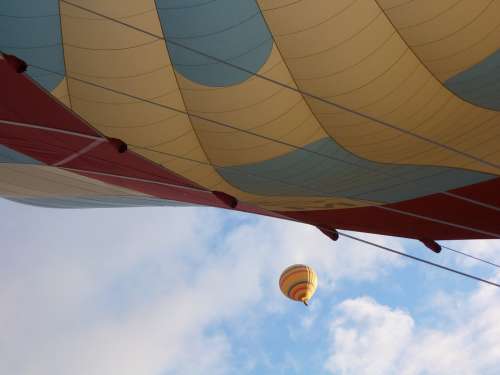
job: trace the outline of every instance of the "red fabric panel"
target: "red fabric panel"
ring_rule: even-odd
[[[4,60],[0,58],[0,75],[1,79],[0,96],[0,101],[3,111],[1,118],[16,121],[30,123],[35,123],[58,129],[63,129],[91,135],[97,135],[96,131],[88,126],[76,116],[70,112],[54,98],[50,95],[45,93],[44,89],[40,87],[24,75],[16,73],[12,67]],[[6,110],[8,117],[3,117],[5,114]]]

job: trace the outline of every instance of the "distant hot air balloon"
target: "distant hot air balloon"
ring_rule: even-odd
[[[307,306],[309,301],[316,291],[318,280],[315,272],[310,266],[299,264],[295,264],[285,269],[280,277],[279,284],[281,290],[284,295],[293,300],[302,302]]]

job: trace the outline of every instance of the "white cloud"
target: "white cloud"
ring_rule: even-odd
[[[462,374],[473,375],[498,374],[500,370],[500,293],[496,288],[489,286],[480,286],[476,291],[463,297],[463,303],[455,304],[452,298],[437,298],[434,306],[440,318],[432,327],[418,324],[408,312],[382,305],[367,297],[346,300],[336,307],[330,329],[331,353],[326,363],[326,368],[336,374],[402,374],[406,375],[427,374]]]
[[[280,294],[277,283],[280,272],[291,263],[302,262],[312,265],[320,275],[320,288],[333,288],[341,280],[372,280],[392,267],[402,265],[400,260],[348,240],[331,241],[313,227],[277,220],[238,215],[224,216],[220,210],[178,208],[95,210],[72,211],[38,209],[0,201],[3,216],[10,218],[0,226],[3,261],[0,265],[0,316],[0,359],[0,373],[17,374],[135,374],[220,374],[234,371],[230,338],[225,332],[213,328],[219,323],[245,320],[240,327],[254,327],[247,317],[282,311],[288,302]],[[228,231],[222,230],[231,219],[238,222]],[[395,240],[376,238],[382,243]]]
[[[407,345],[411,337],[414,323],[411,317],[406,313],[400,310],[393,310],[386,306],[377,304],[374,300],[366,297],[346,300],[337,307],[340,316],[334,320],[331,327],[332,341],[334,352],[326,366],[334,372],[337,371],[344,374],[357,374],[361,373],[380,374],[385,374],[394,369],[394,363],[400,352],[401,348]]]

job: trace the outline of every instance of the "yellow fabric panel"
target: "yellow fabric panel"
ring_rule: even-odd
[[[283,8],[293,4],[297,2],[299,0],[265,0],[260,2],[261,7],[262,11],[267,11],[275,9]]]
[[[433,1],[427,0],[409,1],[379,0],[377,1],[381,8],[389,14],[396,14],[401,27],[407,27],[424,23],[429,21],[447,12],[463,3],[463,0],[447,0]]]
[[[252,77],[242,83],[222,88],[217,87],[211,88],[198,84],[178,75],[179,83],[188,112],[216,121],[229,124],[237,128],[299,146],[303,146],[325,137],[326,134],[317,122],[300,94],[257,77]],[[290,147],[233,129],[222,127],[205,120],[190,117],[202,145],[210,160],[220,166],[228,166],[252,163],[276,157],[292,151]],[[273,48],[270,57],[258,73],[295,87],[294,83],[276,48]]]
[[[58,84],[56,88],[53,89],[51,93],[55,97],[66,106],[70,108],[71,108],[71,105],[69,99],[68,89],[68,85],[65,77],[63,80]]]
[[[284,37],[303,32],[309,29],[315,29],[317,25],[330,23],[332,19],[349,10],[357,2],[350,0],[338,0],[334,2],[320,2],[312,0],[301,0],[305,2],[304,7],[319,8],[320,12],[315,11],[302,13],[302,19],[299,23],[294,17],[288,17],[296,11],[297,1],[290,1],[286,5],[273,5],[276,1],[260,0],[259,4],[263,13],[267,17],[276,17],[289,20],[289,22],[276,23],[273,27],[273,36],[278,37]],[[320,36],[326,38],[333,43],[344,39],[346,35],[329,34]],[[314,44],[305,48],[313,49],[317,46]],[[359,14],[360,17],[366,16],[366,14]]]
[[[102,197],[108,196],[112,197],[129,196],[146,197],[147,195],[131,190],[112,185],[51,166],[12,164],[0,163],[0,196],[11,198],[28,197],[91,197],[95,196]]]
[[[263,12],[281,53],[298,85],[304,91],[313,94],[427,138],[496,163],[500,161],[500,154],[494,142],[486,141],[500,137],[500,129],[497,125],[500,117],[496,112],[480,109],[463,101],[452,94],[435,78],[408,47],[375,1],[371,0],[354,0],[348,5],[342,2],[304,0],[285,7]],[[404,164],[437,165],[459,167],[498,174],[498,170],[400,132],[318,100],[307,98],[308,102],[318,120],[328,133],[339,143],[355,154],[374,161]],[[308,12],[316,15],[316,25],[312,24],[313,15],[309,14],[305,23],[303,15]],[[265,8],[265,1],[260,1],[261,7]],[[481,135],[475,136],[479,128]]]
[[[385,10],[392,9],[393,9],[406,5],[406,4],[414,2],[416,0],[378,0],[378,2],[382,8],[383,7]]]
[[[271,210],[290,211],[303,211],[319,209],[334,209],[360,207],[368,206],[377,204],[377,202],[365,201],[339,197],[280,197],[282,196],[265,197],[249,195],[246,195],[246,199],[249,201]]]
[[[439,80],[444,81],[459,72],[479,62],[500,48],[500,0],[421,0],[405,3],[398,7],[393,7],[380,0],[380,4],[393,24],[410,47]]]
[[[349,66],[356,57],[355,54],[347,56],[332,51],[333,47],[343,47],[349,39],[355,37],[372,22],[376,22],[379,15],[378,7],[374,3],[363,0],[319,1],[305,0],[283,8],[263,12],[280,49],[292,71],[296,73],[297,65],[306,64],[306,60],[314,60],[321,54],[331,52],[335,53],[335,59],[341,59],[344,64]],[[346,47],[351,49],[350,53],[354,53],[352,49],[358,47],[358,54],[363,52],[360,46],[349,43]],[[311,72],[306,66],[302,75],[321,74],[321,72]],[[376,34],[368,34],[368,37],[376,38],[381,37],[381,30]],[[301,75],[294,73],[294,78],[300,78]],[[388,33],[393,32],[388,27]],[[303,12],[308,8],[310,12]]]

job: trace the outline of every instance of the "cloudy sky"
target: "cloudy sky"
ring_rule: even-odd
[[[21,375],[72,375],[117,374],[124,375],[215,374],[500,374],[500,289],[478,283],[444,271],[431,268],[344,238],[334,244],[313,227],[284,221],[207,208],[167,208],[60,210],[35,208],[0,199],[0,374]],[[309,308],[286,299],[281,295],[277,284],[280,273],[286,266],[298,262],[310,264],[319,274],[319,288]],[[500,280],[500,274],[494,269],[445,251],[436,256],[416,242],[387,237],[361,235],[377,242],[494,280]],[[464,241],[447,244],[500,263],[500,243],[493,241]]]

